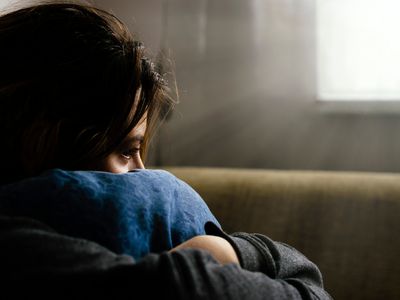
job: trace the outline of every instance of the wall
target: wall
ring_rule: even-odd
[[[162,129],[156,145],[160,147],[154,152],[151,160],[152,164],[239,167],[250,168],[347,170],[389,171],[394,172],[400,171],[400,143],[399,139],[400,115],[377,113],[344,113],[327,111],[315,100],[316,88],[314,0],[203,0],[191,1],[185,0],[109,1],[99,0],[95,2],[104,8],[111,9],[126,22],[155,53],[162,46],[170,50],[174,62],[177,81],[180,93],[180,102],[168,123]]]

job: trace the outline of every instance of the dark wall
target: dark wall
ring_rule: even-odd
[[[168,123],[162,128],[156,144],[159,148],[153,154],[151,162],[166,165],[184,165],[256,168],[389,171],[400,172],[400,114],[376,112],[356,108],[343,112],[333,107],[327,108],[316,101],[315,0],[198,0],[194,1],[182,0],[105,1],[97,0],[97,4],[114,12],[123,19],[156,54],[160,47],[168,48],[175,63],[175,71],[180,94],[180,102]]]

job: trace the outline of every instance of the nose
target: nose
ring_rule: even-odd
[[[145,168],[142,158],[139,156],[136,160],[135,162],[134,169],[145,169]]]

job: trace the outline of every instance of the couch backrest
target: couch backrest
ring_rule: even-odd
[[[167,168],[174,174],[191,185],[202,196],[227,232],[243,231],[263,233],[276,240],[290,244],[302,252],[318,265],[324,277],[325,289],[336,299],[400,299],[400,263],[398,259],[400,252],[400,175],[375,173],[275,171],[262,170],[197,168]]]

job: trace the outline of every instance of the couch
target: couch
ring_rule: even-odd
[[[241,231],[262,233],[276,240],[291,244],[319,266],[324,278],[324,286],[334,299],[361,299],[366,300],[387,299],[400,299],[400,175],[377,173],[294,171],[284,171],[245,169],[171,167],[166,169],[188,183],[201,195],[227,232]]]

